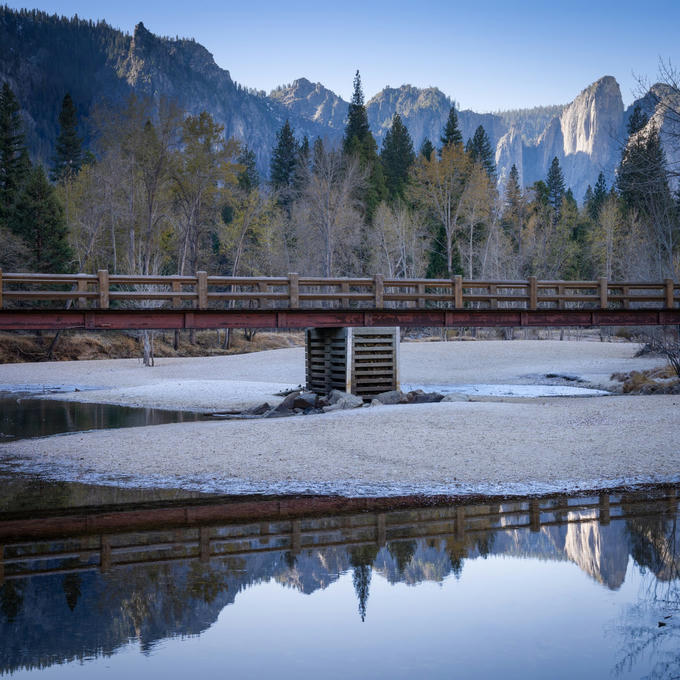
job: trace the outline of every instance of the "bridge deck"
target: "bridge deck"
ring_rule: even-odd
[[[96,275],[81,274],[65,275],[25,273],[3,273],[0,269],[0,330],[67,329],[147,329],[274,328],[405,326],[437,327],[606,326],[680,324],[680,285],[669,279],[659,282],[611,282],[604,278],[593,281],[538,281],[534,276],[524,281],[478,281],[455,276],[450,279],[386,279],[380,275],[370,278],[314,278],[290,274],[285,277],[236,277],[208,276],[206,272],[197,272],[196,276],[145,276],[111,275],[103,269]]]

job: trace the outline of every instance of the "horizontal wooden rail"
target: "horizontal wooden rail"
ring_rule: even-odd
[[[670,279],[649,282],[596,280],[592,281],[539,281],[534,276],[524,281],[467,280],[458,275],[448,279],[394,279],[380,276],[337,278],[307,277],[292,273],[284,277],[245,277],[211,276],[201,270],[194,276],[149,276],[110,274],[106,269],[93,274],[49,274],[0,272],[0,329],[26,328],[19,313],[31,311],[25,318],[36,322],[41,315],[45,320],[59,310],[70,313],[55,325],[44,324],[30,328],[90,327],[131,328],[239,327],[239,319],[251,311],[271,310],[270,319],[256,319],[261,327],[299,327],[298,323],[282,326],[289,311],[288,321],[301,320],[300,311],[313,315],[326,314],[329,322],[337,321],[339,325],[349,325],[351,312],[368,311],[392,314],[396,323],[423,325],[534,325],[549,312],[559,312],[546,325],[594,325],[594,317],[575,312],[599,312],[600,323],[631,325],[676,322],[675,317],[680,307],[680,284]],[[203,325],[194,326],[191,315],[213,312],[228,320],[217,326],[217,316],[209,324],[203,314]],[[143,311],[155,325],[120,325],[133,321],[136,311]],[[100,325],[92,319],[104,312],[111,312],[109,321]],[[602,321],[604,311],[618,318],[618,323]],[[653,310],[666,313],[655,316],[642,314]],[[526,317],[517,316],[520,309],[532,313]],[[122,318],[127,314],[128,321],[113,321],[114,317]],[[456,312],[456,316],[446,317],[447,312]],[[161,316],[171,312],[174,318]]]

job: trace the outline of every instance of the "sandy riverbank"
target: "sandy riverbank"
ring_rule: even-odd
[[[621,396],[580,399],[559,398],[510,403],[470,402],[384,407],[281,420],[192,423],[84,433],[0,445],[0,458],[54,477],[178,485],[226,491],[305,490],[375,493],[414,491],[458,491],[584,488],[622,482],[667,481],[680,479],[680,396]],[[155,369],[146,369],[133,360],[0,365],[0,384],[68,384],[105,388],[69,395],[82,400],[210,409],[231,408],[264,400],[275,403],[272,391],[304,381],[304,352],[297,348],[247,355],[193,359],[163,359]],[[401,380],[409,383],[537,383],[545,373],[576,374],[592,386],[609,387],[612,372],[646,369],[664,362],[657,358],[632,358],[637,346],[623,343],[519,341],[512,342],[412,343],[401,346]]]

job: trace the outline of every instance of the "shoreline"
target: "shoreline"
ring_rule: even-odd
[[[489,400],[377,407],[283,419],[210,421],[84,432],[0,444],[0,468],[62,481],[84,481],[131,487],[179,488],[220,493],[307,493],[358,496],[419,494],[444,495],[565,493],[607,487],[680,482],[680,395],[617,396],[579,398],[567,397]],[[125,361],[0,365],[0,383],[30,384],[39,374],[44,384],[68,383],[101,387],[118,379],[118,388],[54,395],[56,399],[99,402],[104,399],[128,405],[181,408],[191,403],[216,410],[264,400],[274,405],[273,387],[293,386],[302,381],[303,352],[285,349],[251,355],[168,361],[159,369],[144,369]],[[412,343],[402,346],[402,382],[469,384],[471,375],[483,382],[501,384],[540,384],[540,373],[578,374],[587,386],[607,387],[611,373],[662,365],[660,357],[633,358],[635,344],[544,341],[484,342],[472,343]]]

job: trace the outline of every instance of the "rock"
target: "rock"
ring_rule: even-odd
[[[418,391],[411,392],[407,395],[409,403],[419,404],[428,403],[438,403],[444,399],[444,395],[435,392],[431,393],[426,393],[421,390],[416,390]]]
[[[444,396],[441,400],[441,402],[465,402],[469,401],[469,397],[467,395],[460,393],[451,393]]]
[[[242,413],[245,415],[249,415],[256,416],[263,415],[272,408],[269,404],[265,402],[265,403],[245,409]]]
[[[340,393],[344,395],[328,406],[323,407],[323,412],[329,412],[337,410],[344,410],[363,407],[363,399],[355,395],[344,393]]]
[[[295,412],[290,408],[284,405],[284,401],[282,403],[267,412],[264,417],[269,418],[288,417],[294,415]]]
[[[383,404],[384,403],[379,400],[374,398],[370,403],[369,406],[373,407],[378,406],[382,406]]]
[[[300,396],[301,392],[299,391],[295,391],[286,396],[279,406],[281,406],[287,409],[293,409],[296,400]]]
[[[408,399],[406,395],[399,390],[394,390],[385,392],[375,395],[374,400],[379,401],[382,405],[396,404],[400,404],[407,403]]]
[[[311,392],[303,392],[298,395],[294,400],[293,404],[293,408],[299,408],[303,410],[309,408],[313,408],[316,406],[318,397],[315,393]]]
[[[338,390],[333,389],[328,395],[327,399],[330,405],[332,405],[336,403],[345,396],[349,396],[349,393]]]

